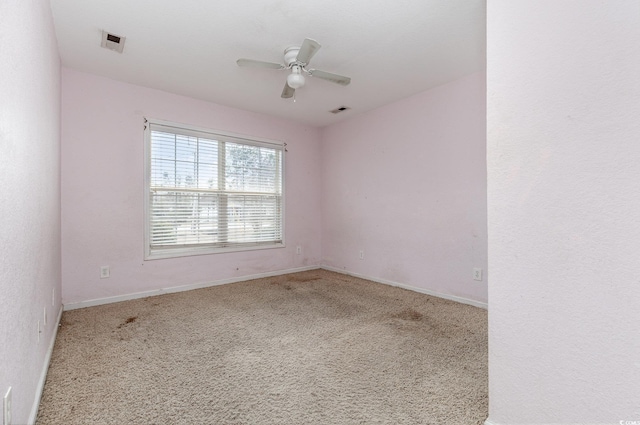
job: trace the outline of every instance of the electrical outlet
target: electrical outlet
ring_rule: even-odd
[[[483,280],[482,273],[482,268],[474,268],[473,271],[473,279],[477,281],[481,281]]]
[[[109,278],[110,276],[110,267],[108,266],[101,266],[100,269],[100,278]]]
[[[3,413],[4,411],[3,419],[4,417],[3,425],[11,425],[11,393],[12,389],[13,388],[9,387],[3,399]]]
[[[302,250],[301,246],[297,246],[296,249],[296,253],[297,255],[301,255],[302,251]]]
[[[359,253],[359,258],[360,260],[364,260],[364,250],[360,250]]]

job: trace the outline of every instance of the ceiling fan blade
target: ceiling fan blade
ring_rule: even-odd
[[[295,60],[304,64],[308,64],[311,59],[320,48],[322,46],[318,42],[312,39],[305,38],[302,45]]]
[[[311,76],[327,80],[328,81],[345,86],[349,84],[351,80],[351,78],[331,73],[319,70],[312,69],[308,71]]]
[[[285,81],[285,85],[281,95],[282,98],[289,98],[293,97],[294,93],[295,93],[295,89],[291,88]]]
[[[248,59],[241,58],[237,60],[237,66],[246,66],[257,67],[277,69],[284,69],[285,67],[281,64]]]

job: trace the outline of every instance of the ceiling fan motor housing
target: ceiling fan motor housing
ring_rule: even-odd
[[[288,47],[284,52],[284,60],[287,67],[290,67],[294,62],[295,64],[300,48],[299,46],[291,46],[293,47]]]

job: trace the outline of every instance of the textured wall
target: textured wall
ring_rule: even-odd
[[[487,252],[486,225],[485,102],[484,74],[475,74],[353,118],[325,129],[323,133],[322,155],[323,185],[322,196],[323,218],[323,260],[326,265],[354,273],[481,302],[487,301],[486,278],[481,282],[472,280],[472,268],[481,266],[486,272]],[[364,250],[364,260],[359,259],[359,250]]]
[[[62,137],[62,236],[63,244],[62,265],[64,286],[63,299],[65,304],[178,286],[203,283],[267,272],[320,264],[320,201],[319,134],[317,129],[289,122],[141,87],[63,68]],[[286,194],[286,248],[143,261],[144,246],[143,225],[143,116],[224,131],[284,141],[288,143],[285,174]],[[111,278],[99,279],[100,265],[111,266]],[[302,245],[303,255],[296,255],[296,245]]]
[[[51,343],[60,306],[60,65],[48,1],[1,1],[0,6],[0,149],[0,216],[2,221],[0,239],[0,396],[4,396],[9,386],[13,388],[13,424],[27,424],[38,391],[48,349]],[[48,324],[44,325],[44,308],[47,308]],[[37,325],[39,320],[42,326],[39,343]]]
[[[497,424],[584,423],[617,423],[640,419],[640,315],[640,118],[640,3],[636,0],[526,1],[490,0],[488,4],[488,200],[490,328],[490,421]]]

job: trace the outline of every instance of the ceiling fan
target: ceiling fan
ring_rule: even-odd
[[[291,71],[287,78],[281,97],[284,98],[290,98],[294,96],[295,90],[304,86],[305,82],[304,74],[322,79],[345,86],[349,84],[351,79],[347,77],[319,70],[308,68],[307,67],[311,59],[321,46],[318,42],[312,39],[306,38],[303,42],[301,46],[293,46],[284,50],[284,64],[247,59],[242,58],[237,60],[238,66],[247,66],[269,68],[281,70],[286,69]]]

